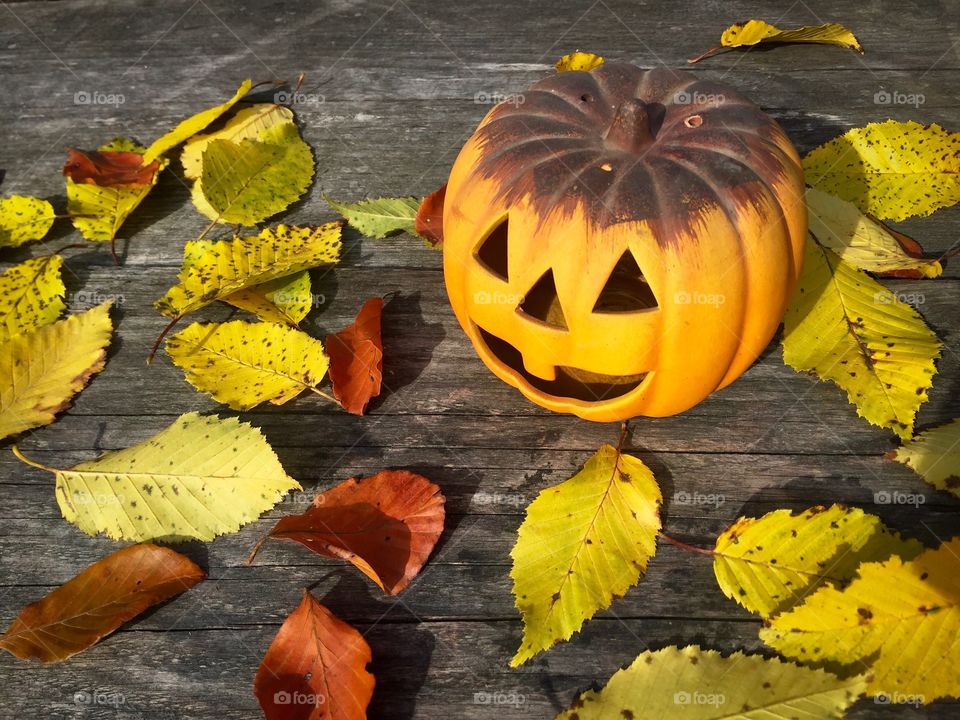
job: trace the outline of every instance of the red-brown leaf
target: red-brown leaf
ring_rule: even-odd
[[[445,184],[430,194],[422,201],[415,218],[415,229],[417,234],[435,246],[441,245],[443,241],[443,214],[446,186]]]
[[[319,555],[351,562],[391,596],[403,590],[420,571],[442,533],[445,515],[444,498],[437,486],[422,476],[403,470],[383,470],[375,475],[359,480],[352,478],[317,496],[312,506],[301,515],[281,518],[268,534],[270,538],[296,541]]]
[[[257,672],[254,683],[254,691],[267,720],[365,720],[367,707],[372,695],[375,679],[365,668],[372,658],[370,648],[358,631],[336,617],[305,590],[301,604],[286,619],[271,644]]]
[[[383,355],[381,332],[382,298],[373,298],[366,301],[358,314],[354,323],[335,334],[326,337],[326,351],[330,358],[329,374],[335,399],[350,413],[362,416],[371,398],[379,395],[381,390]]]
[[[186,557],[172,550],[150,544],[139,544],[126,547],[89,566],[73,578],[41,599],[24,607],[0,640],[0,647],[21,659],[37,658],[42,662],[58,662],[84,650],[148,608],[188,589],[206,577],[204,571]]]
[[[143,156],[137,152],[119,151],[86,151],[68,147],[68,158],[63,169],[63,175],[78,183],[94,184],[103,187],[144,185],[151,183],[159,167],[159,163],[155,161],[147,165],[142,164]]]

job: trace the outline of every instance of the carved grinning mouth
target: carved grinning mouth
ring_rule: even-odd
[[[545,380],[530,373],[524,367],[522,354],[512,345],[474,323],[474,327],[488,350],[499,362],[520,377],[528,384],[537,390],[560,399],[573,399],[585,402],[601,402],[624,396],[639,387],[649,373],[628,376],[614,376],[599,374],[576,368],[556,366],[556,380]]]

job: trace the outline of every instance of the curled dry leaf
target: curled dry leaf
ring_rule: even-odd
[[[725,48],[738,48],[773,43],[807,43],[835,45],[852,49],[862,54],[864,49],[852,32],[841,24],[829,23],[817,26],[804,26],[785,30],[760,20],[753,19],[743,23],[737,23],[729,27],[722,33],[720,46],[707,51],[687,62],[693,64]]]
[[[330,359],[329,373],[335,398],[348,412],[358,415],[363,414],[371,398],[379,395],[381,389],[383,352],[381,332],[382,298],[367,299],[359,312],[354,323],[335,334],[328,335],[326,339],[326,349]]]
[[[101,187],[130,186],[151,184],[159,168],[159,163],[155,161],[147,164],[143,164],[143,154],[132,151],[107,150],[87,151],[68,148],[68,158],[63,169],[63,175],[77,184],[92,184]]]
[[[588,52],[576,51],[560,58],[555,64],[555,68],[557,72],[580,71],[585,72],[591,70],[600,65],[604,62],[604,58],[596,54]]]
[[[148,544],[126,546],[86,568],[76,576],[38,601],[24,607],[4,635],[0,636],[0,647],[21,659],[35,658],[45,663],[62,661],[86,649],[150,607],[185,591],[205,578],[205,572],[186,557],[170,549]]]
[[[350,561],[389,595],[398,594],[417,575],[432,551],[443,530],[444,518],[444,498],[438,487],[422,476],[403,470],[383,470],[375,475],[359,480],[352,478],[317,496],[312,506],[302,514],[283,518],[270,530],[267,539],[292,540],[325,557]],[[259,544],[248,561],[252,561]]]
[[[286,619],[265,654],[254,680],[254,692],[267,720],[365,720],[367,707],[372,696],[375,678],[366,668],[372,659],[371,649],[358,631],[335,616],[305,589],[301,603]]]
[[[415,220],[415,232],[435,248],[443,243],[443,215],[445,196],[447,185],[445,184],[424,198],[417,212]]]

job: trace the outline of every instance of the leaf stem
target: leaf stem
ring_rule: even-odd
[[[338,405],[341,404],[336,399],[336,398],[321,390],[312,386],[308,386],[309,389],[316,394]]]
[[[261,537],[259,541],[255,544],[250,553],[243,564],[250,566],[262,546],[265,542],[270,537],[269,533]]]
[[[715,46],[705,51],[697,57],[687,60],[687,64],[695,64],[708,57],[724,49],[724,46]]]
[[[168,323],[156,340],[147,357],[147,363],[148,365],[152,364],[154,357],[158,350],[161,343],[166,336],[184,315],[178,315]]]
[[[676,539],[661,531],[659,534],[661,538],[678,548],[687,551],[712,557],[716,554],[713,550],[692,545]]]
[[[12,453],[22,462],[30,466],[53,473],[58,473],[57,469],[38,463],[28,458],[22,453],[17,445],[13,445],[11,448]]]

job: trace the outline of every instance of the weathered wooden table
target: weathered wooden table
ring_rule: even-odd
[[[252,718],[259,713],[250,685],[263,652],[305,587],[367,635],[377,681],[371,718],[550,718],[590,684],[600,682],[643,649],[696,643],[723,650],[759,650],[758,621],[719,593],[708,560],[662,544],[642,582],[574,637],[516,671],[506,666],[520,639],[520,623],[510,595],[509,554],[525,506],[540,490],[569,477],[601,443],[615,441],[619,429],[543,412],[489,374],[476,358],[446,304],[439,253],[407,235],[377,242],[348,231],[344,263],[314,278],[324,301],[306,324],[317,335],[346,324],[367,296],[395,292],[385,311],[386,391],[364,418],[353,417],[313,396],[243,414],[263,429],[290,473],[311,492],[387,466],[412,468],[439,483],[448,500],[448,527],[428,567],[401,597],[389,600],[350,567],[317,559],[292,543],[266,547],[251,568],[242,560],[274,519],[299,507],[293,498],[239,533],[183,549],[209,571],[209,580],[60,666],[42,667],[1,655],[0,716],[12,718]],[[802,153],[849,127],[888,117],[935,122],[960,130],[960,5],[956,2],[748,2],[646,3],[612,0],[579,3],[499,2],[285,2],[61,0],[0,6],[0,166],[8,170],[3,190],[64,199],[60,172],[66,146],[92,148],[121,133],[149,142],[181,118],[228,95],[243,77],[292,79],[307,73],[297,113],[319,163],[312,194],[284,217],[287,222],[318,223],[335,217],[320,192],[343,198],[426,193],[442,183],[457,151],[497,94],[516,91],[549,72],[556,57],[579,47],[640,64],[675,66],[713,44],[727,24],[755,16],[792,25],[841,21],[856,30],[868,53],[807,45],[720,55],[695,70],[739,87],[780,120]],[[960,532],[957,503],[882,454],[896,445],[893,436],[862,421],[836,388],[790,370],[775,343],[741,380],[680,417],[634,421],[630,448],[654,469],[666,495],[665,527],[673,536],[707,546],[736,516],[840,501],[862,506],[930,545]],[[19,440],[37,461],[61,467],[144,439],[187,410],[226,411],[188,386],[163,354],[151,368],[143,359],[164,322],[150,305],[174,279],[184,243],[205,227],[177,173],[171,172],[123,229],[123,264],[115,268],[105,247],[69,251],[65,277],[75,310],[115,295],[119,326],[107,366],[58,422]],[[110,540],[89,538],[60,518],[50,475],[16,462],[7,442],[0,453],[0,625],[6,626],[19,609],[117,547]],[[946,343],[933,390],[919,417],[921,428],[960,416],[960,274],[955,263],[935,282],[890,281],[894,290],[922,294],[921,311]],[[958,237],[960,207],[903,225],[932,251],[945,250]],[[960,706],[945,701],[926,708],[887,707],[862,699],[850,717],[960,717]],[[49,242],[0,256],[5,264],[66,245],[79,237],[62,224]],[[118,705],[77,705],[74,694],[98,691],[123,694]],[[924,504],[874,504],[875,492],[919,493]],[[914,104],[876,104],[880,91],[916,96]],[[515,694],[513,705],[484,704],[485,693]],[[708,503],[682,504],[694,492],[715,495]],[[83,104],[77,93],[99,94],[107,104]],[[204,313],[211,320],[228,316],[222,307]]]

